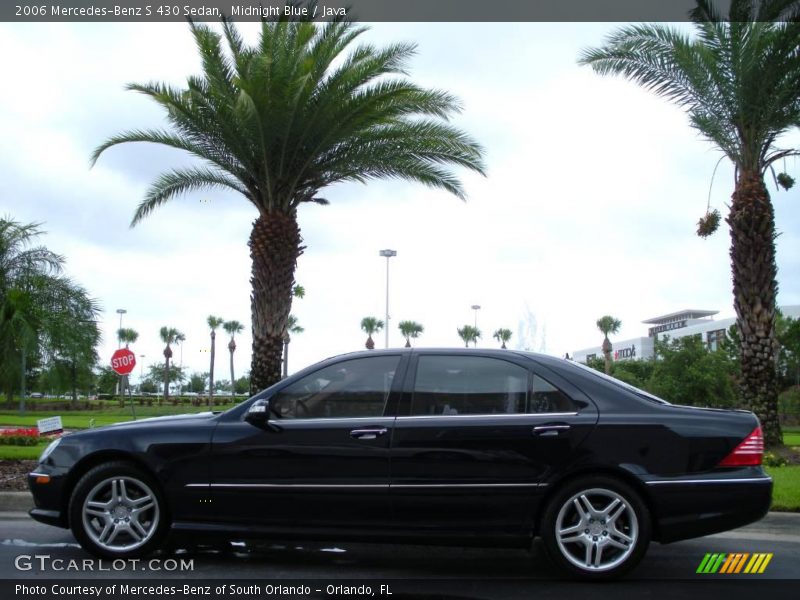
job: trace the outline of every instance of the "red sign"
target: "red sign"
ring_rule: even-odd
[[[111,359],[111,368],[117,373],[121,375],[127,375],[131,373],[136,364],[135,354],[127,348],[122,348],[115,351]]]

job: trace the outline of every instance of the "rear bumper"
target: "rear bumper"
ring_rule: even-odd
[[[770,508],[773,480],[759,469],[757,473],[749,473],[735,477],[685,477],[678,479],[662,479],[645,482],[649,493],[654,511],[655,539],[663,543],[704,536],[737,528],[756,521],[764,517]]]

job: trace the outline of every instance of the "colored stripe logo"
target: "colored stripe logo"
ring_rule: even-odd
[[[697,574],[762,574],[773,557],[773,553],[707,553],[696,570]]]

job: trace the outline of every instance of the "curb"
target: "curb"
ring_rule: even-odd
[[[33,497],[30,492],[21,491],[19,492],[0,492],[0,512],[27,512],[34,507]]]

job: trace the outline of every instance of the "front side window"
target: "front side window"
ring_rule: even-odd
[[[302,378],[279,392],[270,403],[271,410],[283,419],[379,417],[383,415],[396,370],[400,360],[400,356],[379,356],[343,361],[324,368]]]

